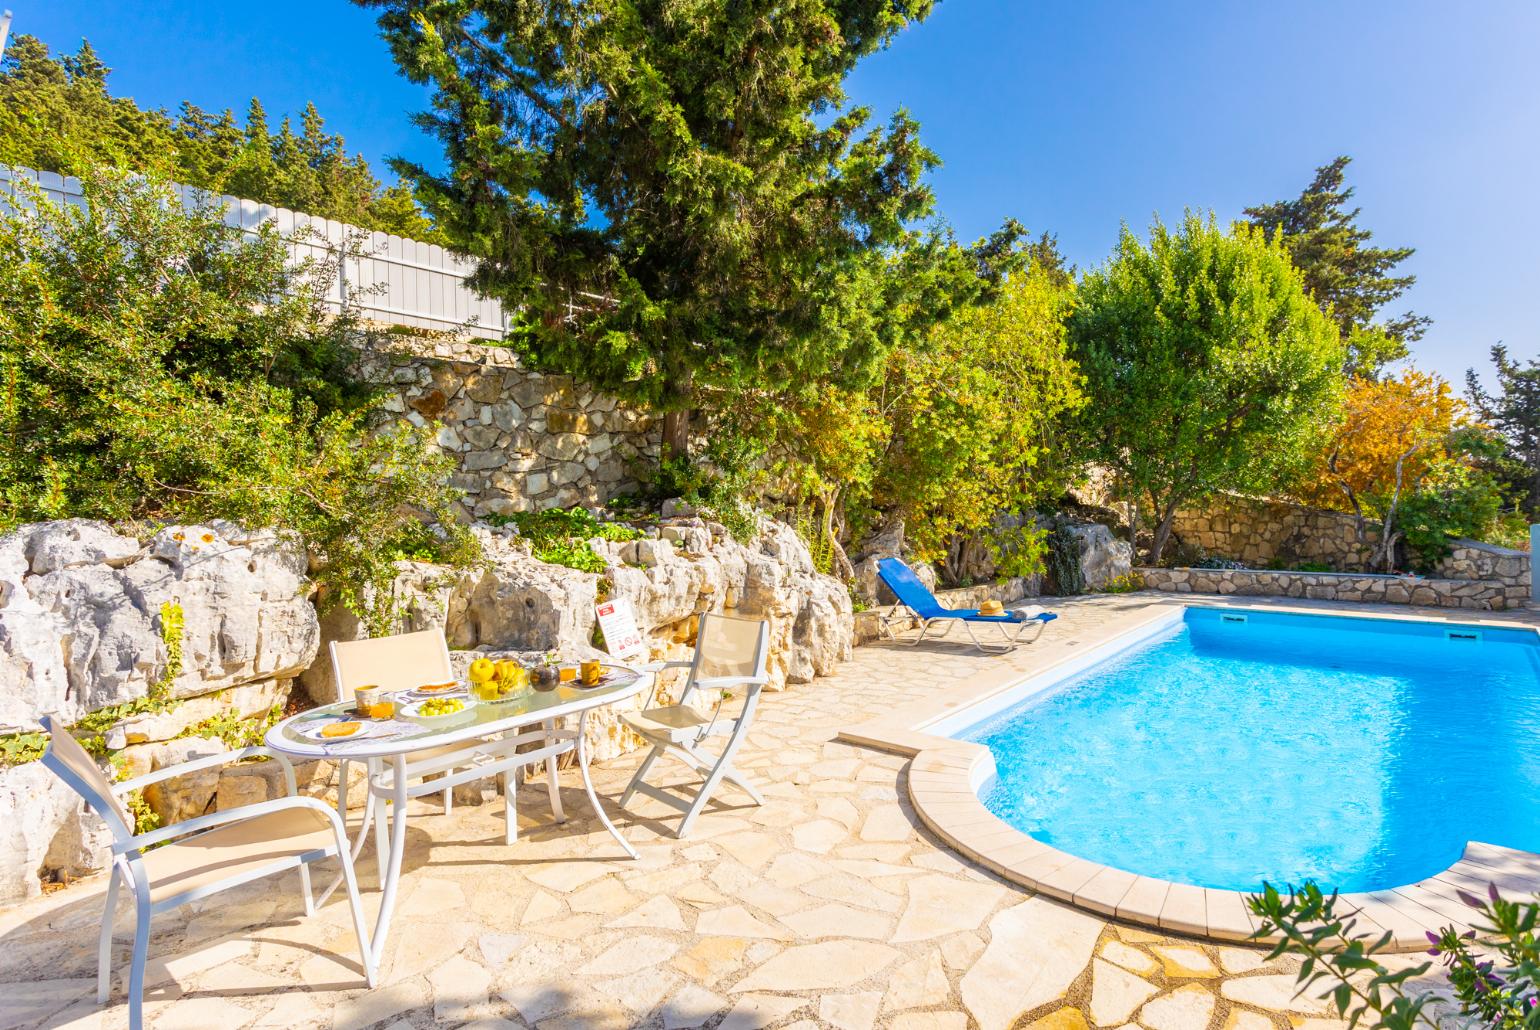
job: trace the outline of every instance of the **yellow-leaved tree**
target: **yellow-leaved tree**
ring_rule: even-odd
[[[1446,379],[1409,367],[1399,376],[1380,379],[1354,378],[1349,382],[1340,419],[1321,455],[1296,491],[1308,503],[1351,512],[1357,517],[1360,537],[1367,542],[1371,520],[1381,523],[1380,536],[1372,551],[1371,566],[1388,571],[1394,563],[1397,543],[1406,538],[1421,552],[1432,551],[1443,534],[1441,527],[1447,521],[1465,532],[1487,517],[1486,507],[1495,507],[1498,497],[1482,477],[1474,461],[1484,433]]]

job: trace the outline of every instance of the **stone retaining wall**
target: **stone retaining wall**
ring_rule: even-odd
[[[1251,565],[1265,566],[1276,561],[1292,563],[1320,563],[1342,572],[1364,567],[1378,538],[1378,529],[1372,525],[1367,529],[1367,540],[1359,540],[1356,520],[1350,514],[1305,506],[1284,501],[1227,495],[1215,499],[1204,506],[1179,510],[1172,529],[1179,543],[1208,555],[1239,560]]]
[[[655,420],[620,406],[616,400],[575,384],[570,377],[545,375],[522,368],[513,350],[495,345],[384,334],[370,340],[364,374],[390,387],[384,408],[416,426],[437,426],[437,446],[455,457],[460,469],[451,482],[465,493],[463,506],[473,516],[601,503],[638,487],[634,470],[656,459],[662,433]]]
[[[1453,545],[1450,554],[1435,565],[1434,574],[1440,578],[1496,581],[1508,586],[1524,588],[1527,593],[1531,580],[1531,557],[1529,553],[1471,540],[1458,540]]]
[[[1528,586],[1516,586],[1499,581],[1387,576],[1345,573],[1307,573],[1258,570],[1220,570],[1146,567],[1139,569],[1147,588],[1172,593],[1206,593],[1228,595],[1293,597],[1310,599],[1402,604],[1485,610],[1498,610],[1522,606],[1529,598]]]

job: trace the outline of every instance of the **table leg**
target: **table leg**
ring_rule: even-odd
[[[392,755],[392,781],[390,821],[391,836],[388,860],[382,854],[382,899],[371,946],[377,968],[382,961],[404,854],[407,817],[407,791],[405,754]],[[385,819],[385,810],[380,813],[381,826]]]
[[[577,755],[582,780],[589,799],[596,814],[603,825],[629,855],[632,859],[639,859],[639,854],[634,848],[621,834],[611,821],[605,812],[593,787],[589,773],[585,728],[588,712],[586,708],[580,715],[577,731]]]
[[[386,877],[390,848],[389,837],[391,825],[392,803],[388,797],[376,793],[371,786],[370,800],[374,826],[375,850],[378,879],[378,886],[383,889]],[[371,785],[384,769],[385,761],[381,758],[371,758],[369,772]]]

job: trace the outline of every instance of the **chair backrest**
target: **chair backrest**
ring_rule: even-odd
[[[751,620],[713,614],[703,614],[700,618],[692,680],[719,677],[749,677],[761,680],[767,680],[769,625],[766,620]]]
[[[389,691],[413,689],[427,684],[448,682],[456,679],[442,628],[435,627],[426,630],[364,640],[331,642],[330,651],[339,700],[351,700],[357,687],[377,686]]]
[[[877,564],[878,575],[900,602],[912,610],[921,618],[931,618],[945,611],[933,594],[906,563],[896,557],[880,558]]]
[[[42,764],[66,783],[102,818],[118,842],[134,836],[134,822],[113,791],[110,782],[96,763],[84,749],[53,716],[44,716],[41,721],[49,736],[49,743],[41,759]]]

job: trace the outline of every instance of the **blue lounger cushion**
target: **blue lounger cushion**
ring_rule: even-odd
[[[922,619],[952,618],[968,621],[1012,624],[1033,621],[1048,622],[1058,618],[1055,614],[1045,612],[1030,616],[1012,610],[1001,615],[981,615],[977,609],[952,609],[944,608],[911,568],[900,559],[889,557],[878,560],[878,575],[903,605],[911,609]]]

